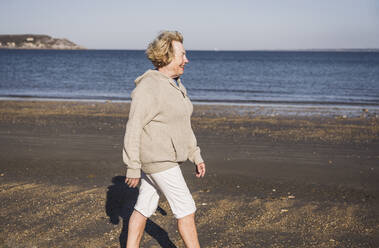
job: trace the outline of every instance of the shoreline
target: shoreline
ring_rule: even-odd
[[[237,105],[246,106],[253,105],[275,105],[282,106],[280,105],[297,106],[305,106],[346,107],[366,107],[379,108],[379,103],[350,102],[337,102],[328,101],[324,102],[308,101],[294,101],[280,100],[276,101],[268,100],[209,100],[191,99],[192,102],[197,104],[228,105]],[[15,100],[20,101],[24,100],[47,101],[97,101],[104,102],[102,101],[123,102],[128,102],[132,101],[130,97],[125,98],[119,97],[105,97],[101,96],[92,98],[81,97],[77,98],[71,97],[61,97],[57,96],[53,97],[49,96],[18,95],[17,95],[0,95],[0,101],[9,100]]]
[[[311,103],[307,104],[301,103],[290,103],[284,102],[280,103],[270,102],[258,102],[250,103],[232,102],[192,101],[193,105],[198,106],[212,106],[219,107],[234,108],[235,110],[240,109],[239,112],[243,115],[250,111],[252,107],[261,110],[257,111],[257,115],[264,116],[307,116],[309,117],[316,116],[350,118],[357,117],[370,117],[379,118],[379,105],[367,105],[331,104],[326,104]],[[98,103],[115,103],[130,104],[130,100],[98,99],[82,99],[60,98],[53,98],[45,97],[47,98],[24,97],[0,97],[0,102],[24,102],[22,101],[31,102],[35,101],[38,102],[65,102]]]

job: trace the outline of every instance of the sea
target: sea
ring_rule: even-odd
[[[200,103],[231,104],[281,104],[339,106],[379,106],[379,51],[358,51],[187,51],[189,62],[182,77],[182,81],[186,88],[192,101]],[[134,82],[135,78],[153,67],[142,50],[0,50],[0,99],[53,99],[130,101],[130,95],[135,86]]]

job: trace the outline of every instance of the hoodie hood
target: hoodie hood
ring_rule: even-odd
[[[162,73],[157,70],[154,70],[150,69],[140,76],[136,78],[135,83],[136,86],[143,80],[147,78],[150,78],[158,81],[167,80],[167,82],[171,84],[174,88],[178,90],[185,96],[187,96],[187,92],[183,85],[182,86],[180,78],[176,81],[178,81],[178,86],[175,82],[174,79],[171,78]]]
[[[143,74],[140,76],[136,78],[135,82],[136,86],[141,82],[144,78],[151,77],[158,79],[158,78],[162,79],[166,79],[170,80],[171,79],[157,70],[153,70],[151,69],[149,70],[148,70]]]

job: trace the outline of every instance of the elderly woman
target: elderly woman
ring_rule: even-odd
[[[148,46],[146,54],[156,68],[155,70],[149,70],[135,80],[136,87],[132,93],[132,101],[124,140],[123,159],[127,166],[126,183],[131,187],[136,187],[141,180],[138,199],[129,221],[127,248],[139,247],[147,219],[155,212],[158,206],[159,196],[158,192],[162,193],[166,198],[175,217],[178,221],[178,229],[186,247],[200,247],[195,224],[194,215],[196,208],[194,201],[181,172],[179,165],[188,159],[196,165],[196,177],[203,177],[205,173],[205,165],[200,153],[195,136],[191,127],[190,119],[193,109],[185,88],[179,79],[184,71],[184,67],[188,62],[183,44],[183,37],[179,32],[164,31]]]

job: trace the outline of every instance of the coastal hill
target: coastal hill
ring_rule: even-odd
[[[74,43],[66,39],[62,39],[54,38],[50,36],[46,35],[22,34],[20,35],[0,35],[0,49],[54,49],[65,50],[63,49],[72,50],[85,49],[85,48]]]

